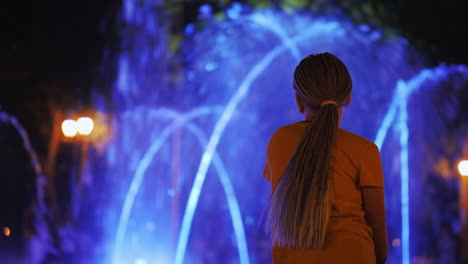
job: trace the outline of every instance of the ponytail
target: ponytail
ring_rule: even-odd
[[[332,187],[330,174],[331,166],[331,154],[335,139],[336,132],[339,126],[339,119],[338,106],[334,104],[326,104],[319,108],[316,119],[308,123],[303,137],[271,196],[270,201],[270,208],[266,221],[266,229],[277,246],[283,247],[304,248],[322,248],[331,211]]]

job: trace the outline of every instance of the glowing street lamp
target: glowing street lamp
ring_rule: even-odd
[[[460,175],[464,176],[468,176],[468,160],[463,160],[458,163],[458,170],[460,174]]]
[[[62,131],[66,138],[67,137],[75,137],[77,134],[85,136],[90,135],[94,128],[94,123],[92,119],[88,117],[81,117],[76,120],[68,119],[62,122]]]
[[[79,134],[82,135],[88,135],[92,132],[94,127],[94,123],[92,119],[88,117],[80,117],[77,121],[77,129]]]
[[[71,197],[70,204],[74,207],[72,212],[77,212],[80,205],[83,185],[90,185],[92,176],[87,170],[89,148],[101,149],[110,140],[110,130],[107,125],[110,120],[110,116],[100,113],[85,109],[82,110],[86,116],[80,116],[75,113],[70,113],[72,116],[65,120],[67,114],[55,108],[53,114],[53,126],[47,159],[45,173],[48,177],[48,181],[53,188],[50,188],[51,196],[51,204],[54,209],[53,213],[57,216],[64,215],[58,219],[59,222],[72,220],[76,215],[62,214],[64,211],[60,208],[58,198],[55,192],[55,181],[56,158],[59,153],[59,149],[63,143],[67,145],[67,151],[71,151],[70,159],[76,164],[77,178],[72,180],[76,186],[75,191]],[[0,236],[10,236],[13,231],[6,227],[0,226]],[[54,227],[54,232],[58,232],[57,227]]]
[[[468,248],[468,160],[464,159],[466,160],[461,160],[458,164],[458,171],[461,176],[460,181],[460,205],[461,213],[460,211],[461,221],[461,225],[460,240],[461,248]],[[461,263],[468,263],[468,251],[464,250],[461,253]],[[465,149],[465,157],[467,152]],[[467,149],[468,150],[468,146]]]
[[[63,134],[66,136],[64,137],[73,137],[77,135],[78,129],[77,122],[74,120],[68,119],[64,121],[63,121],[61,126]]]

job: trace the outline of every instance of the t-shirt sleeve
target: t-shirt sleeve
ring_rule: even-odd
[[[377,146],[372,143],[365,148],[360,156],[359,181],[359,185],[365,187],[363,186],[374,187],[384,187],[384,178],[382,164],[379,151]]]
[[[289,126],[281,127],[274,132],[269,141],[266,153],[266,162],[264,170],[263,176],[273,184],[277,181],[287,166],[290,158],[292,154],[295,150],[296,144],[291,141],[295,138],[291,136],[293,132]]]

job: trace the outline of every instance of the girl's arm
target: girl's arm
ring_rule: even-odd
[[[380,187],[362,187],[362,196],[363,208],[366,214],[366,220],[368,224],[373,230],[373,239],[375,248],[375,252],[377,264],[385,263],[388,255],[388,242],[387,238],[386,215],[385,210],[384,189]]]

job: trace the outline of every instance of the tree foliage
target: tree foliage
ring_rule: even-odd
[[[442,61],[449,63],[463,63],[468,61],[468,53],[464,47],[468,46],[468,39],[460,39],[459,36],[467,34],[464,25],[464,19],[465,15],[456,0],[437,1],[433,0],[429,1],[417,0],[412,1],[396,0],[382,0],[378,1],[370,0],[246,0],[202,0],[196,1],[164,0],[163,5],[169,15],[170,33],[172,35],[181,35],[186,25],[196,22],[199,15],[199,9],[203,6],[210,6],[216,19],[226,19],[225,12],[234,4],[239,3],[254,9],[262,9],[267,8],[280,9],[286,12],[313,12],[317,14],[328,16],[345,16],[357,24],[366,24],[372,28],[381,29],[385,37],[405,37],[413,47],[427,54],[433,66]],[[181,40],[180,36],[175,38]]]

